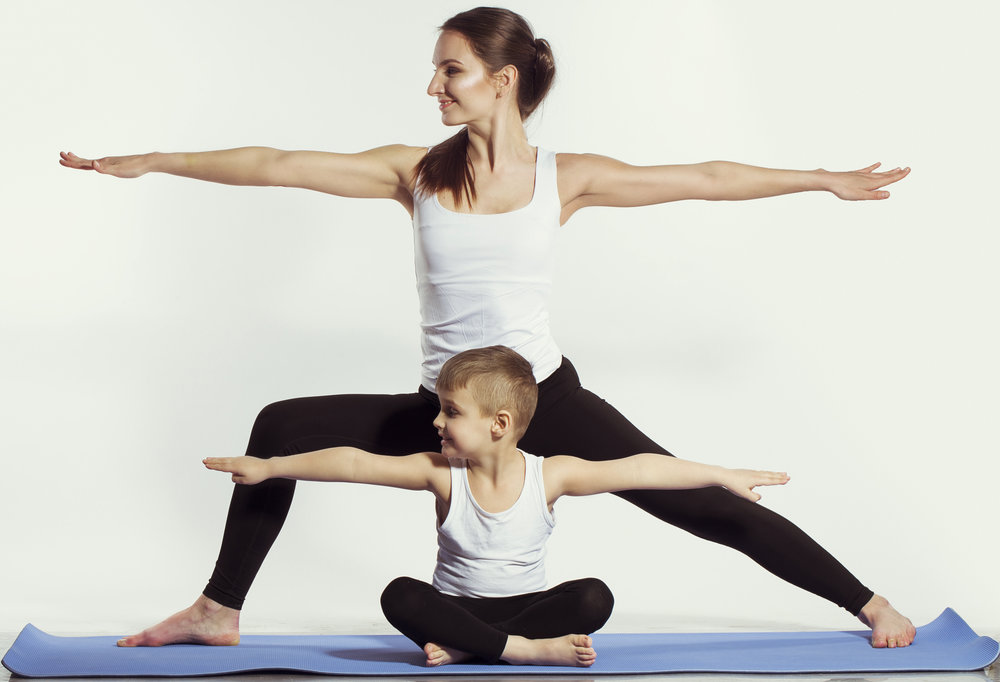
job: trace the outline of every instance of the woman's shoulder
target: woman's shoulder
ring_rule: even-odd
[[[410,168],[415,167],[426,154],[429,148],[425,147],[421,147],[402,144],[391,144],[368,150],[365,154],[379,158],[395,167],[406,167]]]
[[[591,190],[595,178],[599,178],[622,164],[618,161],[610,157],[589,153],[557,153],[556,158],[556,163],[559,191],[564,209],[563,223],[579,208],[586,204],[577,205],[581,197],[585,195]]]
[[[418,165],[427,153],[428,148],[401,144],[391,144],[370,149],[360,154],[373,170],[390,173],[401,187],[405,186],[406,193],[397,198],[412,211],[412,197],[415,187],[415,182]]]
[[[561,152],[555,154],[558,168],[560,173],[586,172],[593,169],[621,164],[621,162],[607,156],[591,153],[569,153]]]

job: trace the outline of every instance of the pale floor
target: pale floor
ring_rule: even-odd
[[[639,681],[644,682],[664,681],[669,682],[717,682],[723,680],[741,682],[889,682],[919,681],[938,682],[1000,682],[1000,663],[996,663],[983,671],[955,673],[857,674],[824,675],[800,675],[796,674],[778,675],[749,674],[745,675],[723,674],[663,674],[596,676],[592,678],[586,675],[563,676],[549,675],[527,677],[523,676],[491,675],[487,676],[425,676],[405,678],[381,677],[377,678],[336,676],[337,682],[372,682],[376,680],[400,680],[407,679],[422,682],[465,682],[469,680],[479,680],[485,682],[510,682],[514,680],[529,680],[533,682],[585,682],[599,677],[617,682]],[[289,681],[308,682],[321,676],[317,675],[278,673],[263,673],[207,677],[214,682],[285,682]],[[6,653],[18,633],[0,633],[0,652]],[[0,668],[0,682],[18,681],[29,679],[11,675],[5,668]],[[131,682],[132,678],[105,678],[117,682]],[[980,633],[989,635],[1000,640],[1000,633]],[[134,678],[138,682],[148,682],[148,678]],[[98,682],[104,678],[87,678]],[[169,678],[180,680],[185,678]]]

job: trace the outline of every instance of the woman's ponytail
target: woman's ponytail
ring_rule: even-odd
[[[535,47],[535,55],[530,100],[525,102],[521,108],[522,112],[522,118],[529,116],[542,102],[551,88],[555,77],[555,61],[551,47],[547,40],[540,38],[534,41]]]

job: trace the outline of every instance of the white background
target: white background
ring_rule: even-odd
[[[765,503],[796,521],[869,584],[922,624],[950,605],[981,631],[1000,630],[996,540],[1000,363],[998,322],[996,27],[1000,12],[993,2],[657,2],[512,2],[554,46],[559,68],[557,87],[528,131],[533,142],[555,150],[600,152],[635,163],[686,163],[720,158],[776,167],[852,169],[877,161],[915,169],[886,202],[846,203],[824,193],[728,204],[686,203],[632,210],[590,209],[566,226],[552,313],[556,337],[588,385],[677,455],[729,465],[788,469],[794,478],[787,488],[765,491]],[[0,4],[0,128],[3,138],[0,268],[0,413],[2,420],[0,629],[16,630],[29,621],[52,631],[129,632],[187,605],[198,595],[213,566],[231,487],[225,477],[202,470],[202,456],[240,454],[258,408],[300,394],[414,391],[418,382],[417,312],[409,219],[399,206],[282,189],[233,188],[159,175],[128,182],[59,167],[60,149],[86,156],[258,145],[352,151],[388,143],[433,144],[448,134],[425,90],[437,25],[467,5],[456,2],[98,2],[9,0]],[[855,627],[849,614],[783,583],[731,550],[701,542],[609,497],[561,502],[550,552],[550,580],[602,575],[618,596],[611,629],[627,629],[634,618],[660,629],[711,629],[734,626]],[[386,629],[376,601],[383,584],[400,574],[429,577],[434,555],[432,502],[428,495],[341,485],[301,484],[287,524],[250,595],[243,619],[245,632]]]

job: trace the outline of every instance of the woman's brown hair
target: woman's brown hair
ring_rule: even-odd
[[[510,64],[518,71],[517,103],[522,121],[535,111],[551,88],[555,75],[555,62],[550,45],[545,39],[536,39],[529,24],[522,16],[507,9],[490,7],[479,7],[458,14],[448,20],[440,27],[440,31],[451,31],[461,34],[468,42],[471,50],[484,64],[490,73],[495,73]],[[450,192],[456,205],[466,203],[470,208],[476,197],[473,171],[468,159],[468,129],[464,128],[458,133],[430,149],[417,166],[418,190],[429,195],[444,191]]]

